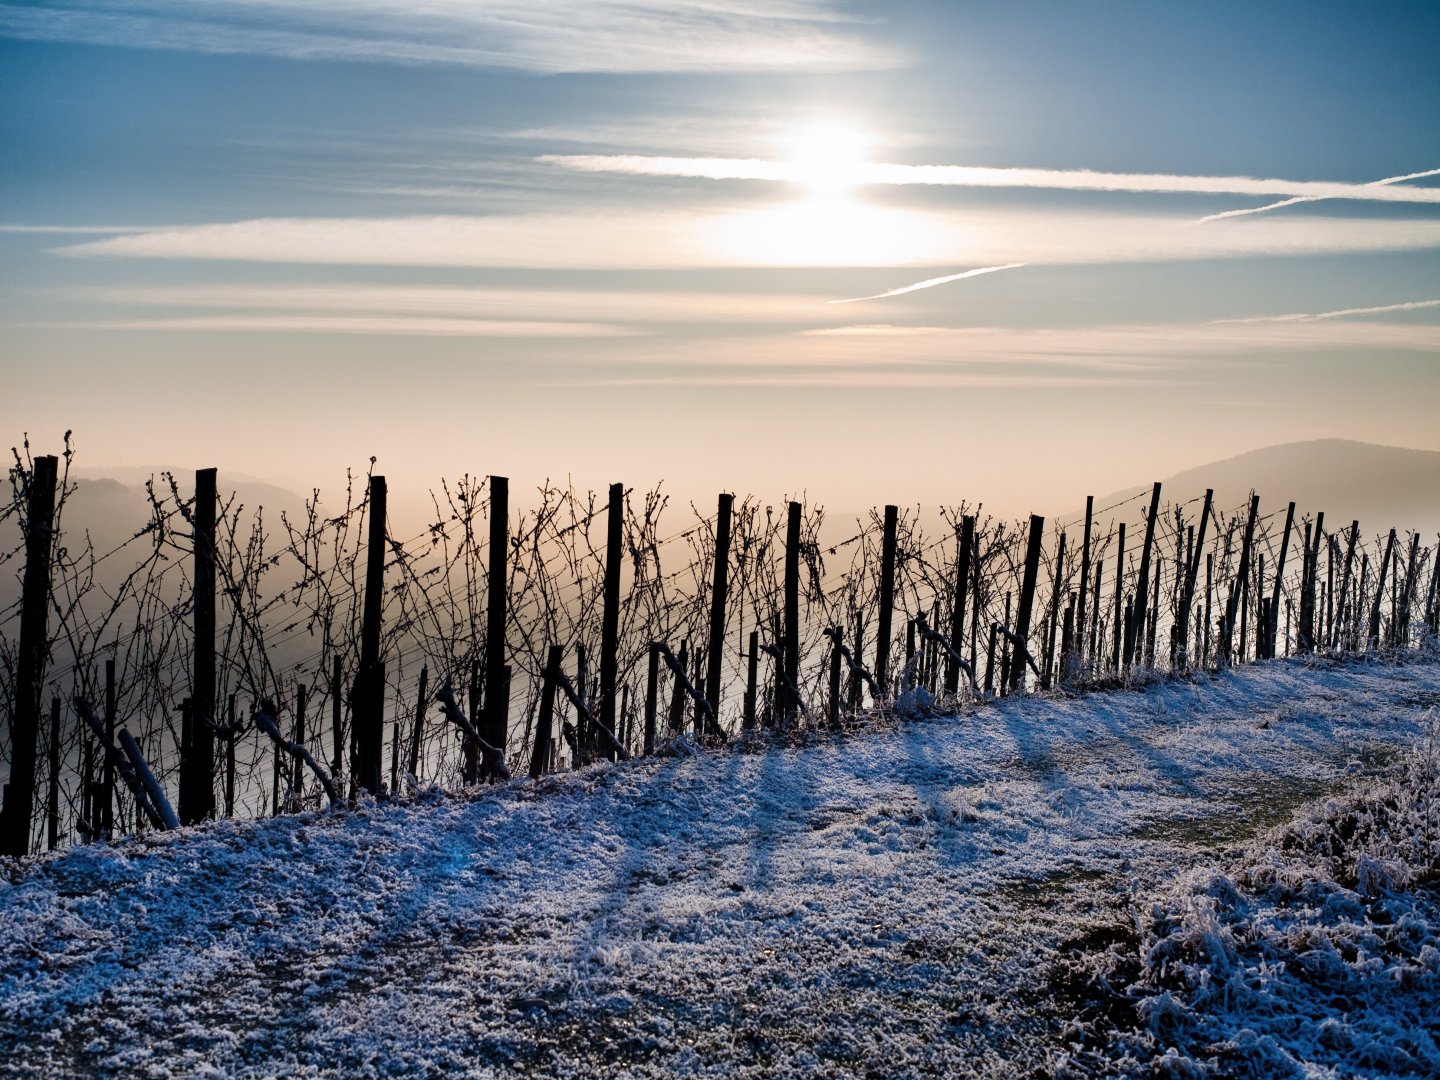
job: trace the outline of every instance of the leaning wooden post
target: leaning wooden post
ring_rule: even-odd
[[[1064,581],[1064,566],[1066,550],[1066,533],[1062,531],[1059,537],[1050,603],[1050,611],[1046,636],[1045,653],[1041,681],[1042,688],[1049,689],[1052,684],[1056,639],[1060,617],[1060,599]]]
[[[956,585],[951,617],[949,641],[950,653],[947,657],[945,669],[945,692],[952,697],[958,693],[960,668],[957,660],[961,655],[964,642],[965,617],[967,605],[975,526],[975,516],[965,514],[962,518],[956,568]]]
[[[1265,639],[1264,653],[1266,657],[1273,659],[1276,655],[1279,612],[1289,541],[1294,522],[1296,504],[1292,501],[1288,505],[1281,546],[1277,559],[1269,609],[1269,623],[1264,627]]]
[[[1187,667],[1187,646],[1190,621],[1197,583],[1199,565],[1213,502],[1213,489],[1206,489],[1201,517],[1186,569],[1178,618],[1180,632],[1176,635],[1172,657],[1172,667]]]
[[[616,721],[617,707],[620,589],[620,574],[624,556],[623,540],[624,486],[621,482],[610,484],[607,517],[607,542],[604,571],[600,671],[600,715],[602,724],[611,732],[619,732]],[[615,750],[607,744],[601,750],[612,762],[616,757]]]
[[[44,671],[48,653],[47,628],[50,591],[53,522],[59,459],[52,455],[35,458],[29,480],[25,526],[26,562],[22,593],[22,605],[12,725],[10,782],[4,786],[3,826],[0,830],[0,854],[22,857],[29,854],[34,803],[37,755]]]
[[[508,505],[508,478],[493,475],[490,479],[489,522],[489,567],[487,589],[487,632],[485,646],[485,722],[481,737],[504,753],[506,749],[508,719],[504,669],[505,663],[507,615]]]
[[[1397,535],[1395,528],[1390,528],[1377,579],[1377,587],[1370,615],[1369,629],[1367,637],[1367,650],[1379,647],[1382,603],[1384,598],[1386,577],[1388,573]]]
[[[718,496],[709,634],[707,653],[708,667],[705,684],[705,697],[711,706],[718,726],[725,643],[726,605],[728,586],[728,573],[733,507],[733,494],[725,493]]]
[[[529,772],[530,778],[538,780],[543,774],[550,760],[554,720],[554,708],[557,688],[559,683],[563,658],[563,645],[550,645],[542,679],[542,688],[539,712]],[[652,646],[652,669],[655,654]],[[647,719],[653,718],[653,713],[647,713]]]
[[[647,683],[647,691],[645,704],[644,733],[644,754],[649,757],[654,751],[657,734],[658,686],[660,651],[659,643],[651,642],[649,648]]]
[[[217,469],[196,470],[193,521],[193,677],[189,708],[185,715],[188,733],[180,766],[179,815],[182,825],[194,824],[214,816],[214,726],[216,702],[215,644],[216,624],[216,580],[215,541],[217,498]]]
[[[387,542],[386,525],[387,489],[384,476],[371,476],[369,484],[367,571],[363,612],[360,668],[357,678],[352,710],[356,756],[356,782],[372,795],[380,796],[382,789],[384,678],[380,660],[381,623],[384,591],[384,568]]]
[[[781,682],[782,687],[799,687],[799,606],[800,548],[802,505],[792,500],[788,505],[788,511],[784,573],[784,678]],[[793,724],[798,705],[789,689],[782,689],[780,696],[783,703],[781,721],[787,728]]]
[[[408,763],[408,775],[418,780],[420,755],[424,720],[428,701],[428,665],[422,665],[417,691],[416,708],[414,716]]]
[[[1014,656],[1010,666],[1008,687],[1013,692],[1023,689],[1026,661],[1026,657],[1020,654],[1030,652],[1029,634],[1043,538],[1044,518],[1037,515],[1031,515],[1028,540],[1023,573],[1021,593],[1014,631],[1015,645]]]
[[[1091,575],[1093,511],[1094,495],[1087,496],[1082,545],[1081,568],[1075,618],[1076,638],[1075,651],[1082,654],[1079,658],[1083,663],[1084,641],[1086,622],[1086,608],[1087,590]]]
[[[1161,492],[1161,482],[1154,482],[1152,496],[1147,516],[1140,566],[1135,592],[1136,600],[1132,618],[1125,627],[1123,664],[1128,669],[1134,662],[1137,644],[1144,641],[1143,632],[1148,604],[1150,565]]]
[[[875,682],[882,694],[890,695],[888,662],[892,643],[892,626],[897,545],[898,517],[898,506],[886,504],[884,511],[878,633],[876,643]]]

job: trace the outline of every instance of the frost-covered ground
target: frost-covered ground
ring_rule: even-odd
[[[1251,964],[1239,931],[1211,977],[1193,949],[1212,926],[1184,924],[1187,910],[1235,927],[1234,914],[1270,919],[1244,890],[1269,888],[1247,868],[1264,855],[1234,850],[1319,798],[1396,771],[1398,758],[1423,738],[1427,710],[1440,703],[1440,658],[1390,663],[1279,662],[1230,674],[1075,698],[1030,698],[786,748],[769,745],[611,766],[474,794],[253,823],[230,822],[4,867],[0,896],[0,1070],[17,1075],[714,1075],[967,1076],[1196,1068],[1248,1006],[1270,1017],[1251,1033],[1280,1047],[1324,1047],[1284,1011],[1321,1005],[1300,993],[1247,999],[1195,991]],[[1377,862],[1361,893],[1429,895],[1431,922],[1407,938],[1410,990],[1434,978],[1434,885]],[[1096,1008],[1098,975],[1124,973],[1125,1009]],[[1361,973],[1365,1007],[1394,1019],[1383,977]],[[1161,968],[1154,949],[1168,940],[1190,969]],[[1365,925],[1367,908],[1342,897],[1335,912]],[[1203,865],[1233,871],[1225,888],[1195,876]],[[1399,1037],[1383,1025],[1348,1031],[1379,1043]]]

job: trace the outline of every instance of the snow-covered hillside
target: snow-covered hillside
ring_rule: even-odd
[[[1440,699],[1440,658],[1394,662],[1278,662],[1228,674],[1075,698],[1035,696],[932,719],[876,718],[864,733],[653,759],[478,792],[263,822],[228,822],[5,866],[0,893],[0,1069],[15,1075],[710,1075],[997,1076],[1189,1068],[1244,999],[1200,993],[1199,919],[1234,928],[1240,910],[1213,874],[1258,888],[1256,849],[1234,851],[1316,799],[1395,774]],[[1250,1031],[1279,1057],[1310,1054],[1312,1075],[1327,1075],[1326,1044],[1303,1016]],[[1435,879],[1377,864],[1366,881],[1335,882],[1314,905],[1354,887],[1379,897],[1435,889]],[[1406,939],[1415,969],[1393,994],[1435,993],[1435,941]],[[1128,1035],[1116,1009],[1094,1024],[1097,973],[1108,975],[1140,1027]],[[1185,972],[1145,968],[1139,961],[1167,941]],[[1247,965],[1237,937],[1216,979]],[[1361,979],[1371,1006],[1385,1011],[1385,985]],[[1255,1008],[1303,1007],[1308,998],[1271,996]],[[1364,924],[1364,912],[1341,896],[1335,912]],[[1383,1023],[1363,1036],[1384,1041]],[[1411,936],[1435,932],[1420,919]]]

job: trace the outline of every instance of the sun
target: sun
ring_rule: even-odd
[[[858,130],[837,123],[817,122],[795,129],[785,141],[784,158],[789,165],[792,178],[818,196],[836,196],[845,194],[859,184],[869,148],[869,140]]]

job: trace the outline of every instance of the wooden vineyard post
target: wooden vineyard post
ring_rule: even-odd
[[[235,748],[238,735],[236,727],[236,698],[233,694],[228,697],[226,735],[226,752],[224,810],[226,818],[234,817],[236,758]]]
[[[22,857],[29,854],[34,806],[36,766],[45,662],[48,654],[47,629],[50,595],[53,525],[58,467],[58,459],[52,455],[35,458],[29,480],[25,534],[26,562],[23,582],[19,648],[16,670],[14,710],[11,731],[11,778],[4,788],[3,814],[0,818],[0,854]]]
[[[644,728],[644,754],[648,756],[654,753],[657,732],[658,692],[658,680],[660,653],[659,643],[651,642],[649,646],[648,668]]]
[[[1117,675],[1122,671],[1123,643],[1126,625],[1124,575],[1124,556],[1126,525],[1122,521],[1118,527],[1118,541],[1116,561],[1113,629],[1112,668]]]
[[[728,584],[728,571],[733,509],[733,494],[725,493],[718,496],[709,634],[707,654],[708,668],[705,683],[704,693],[711,706],[718,726],[723,668]]]
[[[833,642],[831,652],[829,670],[829,688],[827,719],[831,726],[838,726],[840,710],[842,657],[841,652],[843,637],[843,630],[836,626],[832,630]]]
[[[1075,621],[1077,596],[1072,592],[1068,595],[1062,627],[1057,685],[1064,686],[1071,680],[1075,666]]]
[[[1245,531],[1243,535],[1241,557],[1236,581],[1232,585],[1227,604],[1220,644],[1219,664],[1222,668],[1232,663],[1232,650],[1236,620],[1243,598],[1244,586],[1250,571],[1250,559],[1259,505],[1259,496],[1252,494]]]
[[[1437,589],[1440,589],[1440,543],[1432,554],[1431,574],[1425,610],[1425,621],[1428,632],[1432,637],[1440,633],[1440,607],[1437,607]]]
[[[428,665],[422,665],[417,688],[416,703],[408,761],[408,774],[418,781],[420,756],[424,723],[428,701]]]
[[[1385,590],[1385,584],[1391,561],[1397,536],[1396,529],[1390,528],[1377,579],[1377,586],[1371,611],[1367,639],[1367,650],[1378,648],[1380,644],[1381,613]]]
[[[1276,656],[1279,610],[1289,541],[1294,522],[1296,504],[1292,501],[1288,505],[1285,525],[1282,536],[1282,541],[1275,569],[1275,573],[1269,608],[1269,622],[1264,628],[1264,656],[1272,659]],[[1308,538],[1307,540],[1307,560],[1308,558]]]
[[[360,668],[356,680],[352,709],[353,743],[355,750],[356,780],[360,787],[376,797],[382,792],[382,772],[384,673],[380,660],[380,645],[385,565],[387,490],[384,476],[371,476],[369,486],[367,570],[362,624]]]
[[[684,711],[686,699],[683,683],[679,677],[673,677],[672,682],[672,691],[668,719],[668,735],[673,738],[681,733],[684,725]],[[688,658],[688,641],[683,639],[676,660],[680,672],[685,672]]]
[[[1091,621],[1086,645],[1084,649],[1084,661],[1081,669],[1088,673],[1097,669],[1093,666],[1099,662],[1098,649],[1104,645],[1100,638],[1101,604],[1104,558],[1095,558],[1093,581],[1092,610],[1089,617]],[[1083,623],[1080,630],[1083,634]]]
[[[1416,572],[1419,553],[1419,531],[1413,533],[1398,610],[1392,618],[1395,626],[1393,644],[1399,647],[1404,647],[1408,640],[1410,617],[1410,610],[1416,582]]]
[[[891,693],[889,681],[889,655],[892,643],[892,626],[897,545],[898,507],[894,505],[885,505],[884,513],[878,633],[876,643],[875,682],[881,693],[888,697]]]
[[[1152,592],[1149,604],[1149,615],[1145,625],[1144,663],[1147,668],[1154,668],[1161,587],[1163,572],[1163,565],[1157,560],[1151,588]]]
[[[1000,653],[1000,674],[998,685],[1000,696],[1008,695],[1010,685],[1011,641],[1009,634],[1001,636],[998,642]],[[1004,621],[1000,625],[1011,633],[1010,628],[1013,624],[1012,616],[1013,610],[1013,593],[1007,592],[1005,599]]]
[[[802,519],[802,504],[792,500],[788,505],[787,529],[784,568],[784,679],[778,680],[781,686],[776,695],[783,704],[778,721],[787,729],[793,726],[799,705],[791,688],[799,688],[799,607],[800,543]]]
[[[283,766],[282,753],[277,743],[272,748],[272,801],[271,816],[276,818],[280,815],[282,807],[281,787],[282,783],[282,770]]]
[[[1313,652],[1317,641],[1316,629],[1317,613],[1316,592],[1319,574],[1319,555],[1323,533],[1324,515],[1322,511],[1317,516],[1313,528],[1307,523],[1305,534],[1305,545],[1302,559],[1301,600],[1299,632],[1299,650],[1302,654]]]
[[[1127,669],[1134,663],[1138,643],[1142,643],[1148,603],[1150,566],[1162,484],[1156,481],[1153,486],[1151,500],[1147,517],[1138,579],[1136,584],[1133,617],[1125,627],[1123,665]]]
[[[304,746],[306,738],[306,714],[308,697],[307,688],[302,682],[296,685],[296,710],[294,728],[294,743],[298,746]],[[305,767],[302,759],[297,758],[293,764],[291,786],[297,794],[304,790],[305,779]],[[395,782],[392,778],[391,790],[395,791]],[[392,763],[392,777],[394,767]]]
[[[1343,565],[1336,620],[1330,643],[1332,648],[1339,647],[1342,634],[1350,622],[1345,617],[1346,604],[1349,598],[1354,556],[1359,531],[1358,520],[1353,520],[1350,530]]]
[[[60,767],[61,763],[60,740],[60,720],[63,700],[57,695],[52,698],[49,722],[47,785],[47,850],[54,851],[59,846],[60,804]]]
[[[481,661],[472,657],[467,688],[467,715],[475,722],[482,720],[480,711],[481,695]],[[479,773],[480,755],[473,741],[467,737],[462,739],[462,780],[465,785],[471,785],[477,782]],[[587,734],[585,726],[581,723],[578,737],[583,744]]]
[[[1041,685],[1042,689],[1049,689],[1052,684],[1054,665],[1054,657],[1060,612],[1059,608],[1064,579],[1064,564],[1066,549],[1066,534],[1063,530],[1059,536],[1050,601],[1050,610],[1046,640],[1044,662],[1042,668]]]
[[[1082,654],[1077,658],[1083,663],[1085,646],[1087,589],[1091,578],[1093,513],[1094,495],[1086,497],[1086,506],[1082,545],[1081,563],[1075,620],[1075,652]]]
[[[1187,667],[1187,644],[1191,615],[1197,582],[1199,563],[1213,503],[1213,489],[1206,489],[1200,522],[1190,551],[1183,584],[1178,619],[1179,632],[1176,636],[1172,663],[1173,667],[1182,668]],[[1208,602],[1208,587],[1207,583],[1207,606]]]
[[[503,753],[507,746],[508,706],[505,682],[505,665],[507,616],[508,516],[508,477],[491,476],[489,508],[489,560],[487,590],[487,630],[485,644],[485,720],[482,738]]]
[[[563,646],[552,644],[549,648],[545,667],[543,672],[541,697],[529,772],[531,778],[537,780],[543,775],[550,759],[553,733],[555,700],[563,659]],[[647,743],[653,743],[653,710],[647,703]],[[650,656],[652,681],[653,687],[658,654],[652,644]],[[653,746],[647,745],[647,753],[652,752]]]
[[[1025,682],[1026,654],[1033,656],[1030,641],[1030,628],[1043,539],[1044,518],[1037,515],[1031,515],[1020,597],[1014,630],[1015,638],[1009,674],[1009,688],[1013,692],[1022,690]]]
[[[600,663],[600,721],[611,733],[619,731],[616,721],[617,711],[620,587],[620,573],[624,555],[623,541],[624,487],[623,483],[612,483],[609,488],[609,499],[607,515],[607,542],[604,571],[601,650]],[[606,742],[602,752],[613,762],[616,758],[615,749]]]
[[[217,498],[217,469],[196,470],[193,528],[193,631],[194,637],[192,690],[183,721],[187,737],[183,739],[180,767],[179,816],[182,825],[194,824],[214,816],[214,760],[216,592],[215,541]]]
[[[343,671],[341,658],[337,654],[333,659],[329,693],[331,705],[332,741],[332,752],[331,775],[337,777],[343,774],[345,740],[343,724]],[[233,702],[230,709],[233,713]],[[233,717],[231,723],[233,728]]]
[[[747,677],[742,725],[746,731],[755,728],[757,723],[758,695],[758,663],[759,641],[758,631],[752,631],[749,636],[747,658],[748,662]]]
[[[989,629],[984,689],[986,696],[991,698],[994,694],[995,682],[994,677],[995,655],[998,623],[992,622]]]
[[[100,765],[99,774],[98,807],[96,811],[101,837],[108,839],[112,836],[114,827],[115,782],[116,776],[114,761],[111,755],[106,752]],[[103,721],[106,744],[113,746],[117,713],[116,665],[115,659],[107,659],[105,663],[104,712]]]
[[[944,684],[946,693],[952,697],[958,693],[960,668],[956,658],[962,654],[970,572],[973,553],[975,522],[974,516],[966,515],[962,517],[956,568],[956,583],[949,635],[950,655],[946,657]]]

